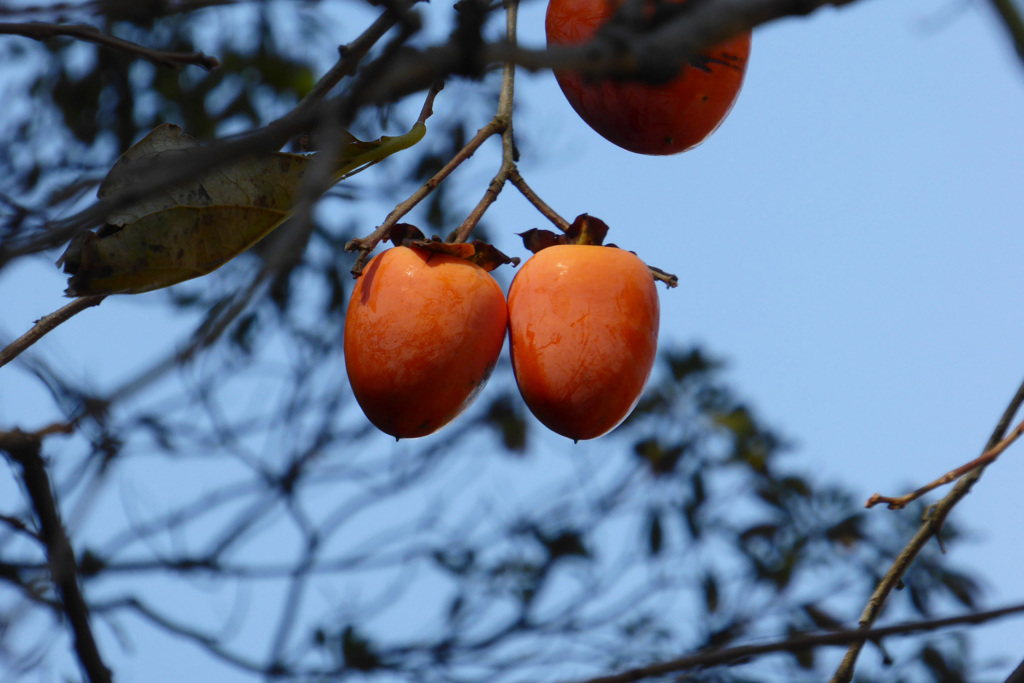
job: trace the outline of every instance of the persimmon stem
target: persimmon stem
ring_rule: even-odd
[[[513,111],[515,72],[515,65],[511,62],[504,62],[503,73],[498,106],[494,120],[500,127],[502,146],[502,162],[498,171],[486,189],[484,195],[456,231],[454,242],[465,242],[486,211],[497,199],[515,166],[518,153],[514,142],[513,123]],[[509,44],[516,44],[517,38],[518,0],[506,0],[506,38]]]
[[[408,198],[397,205],[388,215],[383,223],[372,233],[366,237],[354,239],[348,242],[345,247],[347,251],[360,251],[359,255],[351,271],[355,277],[360,274],[369,254],[382,240],[386,239],[391,229],[408,213],[433,191],[457,168],[466,160],[472,156],[481,145],[498,131],[494,120],[478,131],[476,135],[447,163]]]
[[[351,272],[358,277],[370,253],[390,232],[399,221],[432,192],[457,168],[468,159],[492,136],[500,134],[502,143],[502,164],[489,184],[482,198],[454,232],[452,241],[457,243],[466,241],[485,213],[495,201],[507,182],[511,182],[537,210],[562,231],[568,229],[569,223],[559,215],[532,190],[522,177],[517,166],[518,151],[515,145],[512,122],[514,93],[515,65],[507,61],[503,68],[503,75],[497,110],[493,119],[480,129],[442,168],[411,195],[392,210],[381,225],[365,237],[352,240],[346,245],[346,250],[359,252]],[[506,43],[515,44],[517,40],[518,0],[506,0]]]
[[[678,277],[659,268],[648,265],[648,267],[655,281],[659,281],[665,283],[668,288],[673,288],[678,286]]]
[[[883,496],[877,493],[873,494],[866,503],[865,507],[870,508],[884,502],[890,510],[902,510],[906,505],[938,487],[954,481],[967,473],[985,466],[992,462],[1024,433],[1024,421],[1022,421],[1002,440],[973,460],[947,473],[934,481],[911,492],[902,496],[894,497]]]

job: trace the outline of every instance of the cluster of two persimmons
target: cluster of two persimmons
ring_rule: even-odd
[[[538,249],[512,280],[507,302],[498,284],[483,268],[454,256],[397,245],[372,260],[356,284],[347,315],[345,335],[346,364],[354,394],[365,414],[380,430],[399,438],[419,437],[435,432],[462,412],[478,394],[497,361],[508,329],[512,366],[521,395],[532,413],[549,429],[575,440],[590,439],[610,432],[628,416],[638,400],[654,363],[659,323],[658,297],[649,268],[633,253],[597,243],[563,243]],[[581,118],[601,136],[631,152],[655,155],[675,154],[694,148],[715,130],[731,110],[743,81],[750,47],[749,31],[718,45],[682,67],[674,77],[663,83],[593,79],[571,71],[555,73],[562,91]],[[588,43],[611,20],[621,2],[605,0],[549,0],[545,27],[549,46],[567,46]],[[641,19],[656,29],[660,9],[657,0],[650,0]]]
[[[430,435],[458,416],[480,392],[496,363],[508,332],[512,366],[522,397],[533,414],[551,430],[575,440],[595,438],[615,428],[634,408],[651,371],[657,347],[659,303],[651,271],[635,254],[612,246],[561,244],[541,249],[516,273],[506,298],[498,282],[482,267],[465,259],[415,246],[396,246],[378,255],[365,267],[352,293],[346,320],[344,343],[347,370],[353,392],[364,413],[377,428],[399,439]]]

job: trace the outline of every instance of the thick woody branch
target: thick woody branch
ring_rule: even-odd
[[[822,7],[848,4],[855,0],[722,0],[714,2],[691,2],[680,6],[675,16],[648,33],[635,33],[621,23],[614,21],[603,29],[591,43],[579,46],[542,49],[523,48],[506,40],[482,45],[478,51],[478,58],[482,60],[481,70],[509,63],[534,71],[549,69],[573,69],[592,77],[669,79],[674,72],[673,65],[681,65],[707,48],[759,25],[789,16],[807,15]],[[464,52],[456,44],[447,44],[407,52],[394,66],[390,78],[381,80],[366,92],[367,103],[384,103],[421,89],[425,83],[465,70]]]
[[[23,255],[59,246],[81,230],[95,226],[112,211],[140,200],[152,193],[193,176],[199,170],[208,169],[250,153],[280,149],[288,140],[312,126],[325,111],[343,112],[342,119],[349,119],[361,107],[387,104],[429,88],[431,84],[467,70],[465,50],[452,41],[426,49],[405,48],[399,53],[389,53],[385,64],[380,60],[365,67],[363,74],[346,95],[320,102],[304,101],[297,108],[267,126],[240,137],[221,141],[190,154],[186,160],[169,168],[141,169],[139,180],[126,191],[107,198],[77,214],[50,226],[44,233],[0,246],[0,265]],[[607,37],[603,34],[590,44],[571,48],[524,49],[506,40],[481,45],[473,54],[480,62],[475,72],[482,73],[505,64],[514,64],[528,69],[573,68],[594,76],[626,77],[665,76],[665,64],[681,64],[707,47],[754,26],[790,15],[805,15],[823,6],[844,4],[853,0],[723,0],[714,3],[694,2],[683,5],[680,14],[648,34]],[[388,9],[385,22],[400,22],[399,14]],[[343,58],[357,64],[362,60],[347,54]],[[375,36],[383,25],[372,28]],[[348,66],[338,68],[347,73]],[[329,82],[338,77],[330,74]]]
[[[73,550],[63,526],[45,463],[40,453],[42,437],[38,434],[16,431],[0,432],[0,450],[5,451],[11,460],[19,465],[23,482],[39,524],[39,535],[44,544],[52,581],[60,598],[61,606],[73,633],[74,645],[79,661],[90,683],[109,683],[112,679],[110,671],[103,662],[90,625],[89,610],[78,583],[78,570]]]

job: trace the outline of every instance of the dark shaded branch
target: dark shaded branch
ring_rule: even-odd
[[[39,435],[16,431],[0,432],[0,450],[7,452],[11,460],[20,465],[22,481],[29,496],[40,526],[40,535],[44,543],[52,581],[60,598],[63,611],[69,622],[73,633],[75,651],[85,673],[91,683],[110,683],[112,676],[102,659],[89,622],[89,610],[78,584],[77,567],[72,547],[63,527],[46,466],[40,454],[41,442]]]
[[[1019,58],[1024,62],[1024,21],[1013,0],[991,0],[991,4],[999,15],[1009,34],[1014,46],[1016,52]]]
[[[247,154],[280,149],[290,138],[314,125],[325,111],[339,112],[338,123],[344,126],[361,107],[393,103],[412,93],[423,91],[449,75],[466,72],[465,51],[452,42],[421,50],[409,48],[400,38],[376,61],[367,65],[347,95],[320,102],[303,102],[292,111],[262,129],[197,150],[185,160],[168,168],[140,169],[139,180],[127,189],[49,227],[44,234],[0,246],[0,266],[17,257],[61,245],[82,229],[93,227],[112,211],[127,206],[159,190],[192,177],[198,170],[207,170]],[[823,6],[844,4],[854,0],[723,0],[713,3],[686,3],[678,15],[650,34],[611,38],[599,37],[589,45],[547,49],[524,49],[505,41],[483,44],[475,53],[482,64],[475,70],[482,73],[509,62],[528,69],[573,68],[590,75],[604,75],[617,78],[640,77],[653,71],[664,75],[666,64],[681,64],[707,47],[757,25],[787,16],[808,14]],[[400,18],[389,10],[396,24]],[[623,43],[631,47],[623,52]]]
[[[207,652],[223,662],[244,671],[266,675],[275,673],[269,668],[254,661],[235,654],[223,647],[217,638],[201,631],[171,620],[135,597],[126,598],[96,605],[97,612],[106,613],[122,610],[130,610],[167,632],[175,635],[202,647]]]
[[[36,22],[24,23],[0,23],[0,34],[19,35],[43,42],[57,36],[65,36],[112,48],[135,55],[156,65],[177,70],[187,65],[196,65],[208,71],[220,65],[218,60],[199,51],[189,53],[158,50],[147,47],[105,34],[96,28],[86,24],[63,24]]]
[[[778,652],[798,652],[831,645],[843,645],[853,642],[862,643],[868,640],[879,640],[887,637],[932,631],[959,625],[984,623],[1004,617],[1024,613],[1024,603],[1003,608],[955,617],[912,622],[875,629],[850,629],[820,634],[804,635],[764,644],[735,647],[708,653],[695,655],[636,669],[610,676],[587,679],[584,683],[631,683],[645,679],[684,671],[690,669],[735,663],[755,657]]]
[[[150,0],[144,3],[137,3],[133,0],[94,0],[87,2],[63,2],[11,7],[0,7],[0,15],[17,16],[46,15],[50,16],[57,15],[62,16],[73,13],[86,13],[96,15],[123,15],[133,9],[132,5],[138,5],[137,12],[142,13],[148,19],[191,12],[211,7],[251,3],[254,0]]]
[[[359,64],[369,51],[401,18],[418,0],[406,0],[396,3],[379,17],[358,37],[350,43],[339,48],[339,59],[333,67],[321,77],[298,106],[307,106],[324,98],[344,78],[353,74]]]
[[[650,33],[629,35],[623,25],[614,21],[603,29],[591,43],[579,46],[542,49],[523,48],[506,41],[485,44],[477,51],[482,63],[480,70],[486,70],[510,62],[532,71],[548,69],[574,69],[590,77],[631,78],[669,78],[674,72],[666,72],[666,65],[681,65],[707,48],[763,24],[786,17],[807,15],[822,7],[846,5],[856,0],[721,0],[680,5],[675,16]],[[381,79],[366,94],[365,104],[383,104],[424,88],[425,84],[465,69],[464,51],[451,42],[422,50],[410,50],[394,66],[387,79]]]

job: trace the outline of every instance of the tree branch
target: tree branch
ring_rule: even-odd
[[[497,111],[493,120],[496,129],[500,131],[502,144],[502,162],[498,171],[486,189],[484,195],[456,231],[454,242],[465,242],[490,206],[495,202],[515,167],[518,152],[515,146],[513,128],[515,64],[511,62],[505,62],[503,66],[503,74]],[[509,44],[517,45],[518,0],[506,0],[506,39]]]
[[[351,240],[345,246],[346,250],[352,252],[356,251],[360,252],[351,271],[357,277],[361,272],[368,255],[381,241],[385,239],[392,228],[410,211],[432,192],[456,169],[476,152],[484,142],[492,136],[501,132],[501,122],[493,118],[488,124],[481,128],[473,138],[469,141],[433,176],[429,179],[408,198],[397,205],[388,215],[383,223],[368,236]]]
[[[1009,616],[1024,613],[1024,603],[1003,608],[954,617],[912,622],[874,629],[847,629],[828,633],[799,635],[782,641],[736,647],[686,657],[645,667],[634,669],[614,675],[588,679],[584,683],[632,683],[648,678],[666,675],[700,667],[707,667],[735,663],[762,655],[780,652],[798,652],[820,647],[877,640],[893,636],[932,631],[965,624],[978,624]]]
[[[46,334],[78,313],[88,308],[98,305],[105,299],[105,295],[93,295],[76,299],[54,312],[36,321],[33,327],[27,332],[0,351],[0,367],[4,366],[38,341]]]
[[[16,431],[0,432],[0,450],[7,452],[11,460],[20,465],[23,482],[39,522],[40,536],[44,544],[52,580],[73,633],[75,649],[80,663],[91,683],[109,683],[112,679],[110,671],[103,662],[89,623],[89,610],[78,584],[77,567],[72,547],[64,529],[45,464],[40,454],[41,435]]]
[[[869,630],[878,617],[891,591],[899,585],[906,571],[930,539],[938,536],[946,518],[959,501],[968,494],[984,471],[983,467],[973,470],[961,478],[949,493],[933,507],[917,532],[896,558],[870,598],[860,618],[861,630]],[[1015,415],[1024,401],[1024,383],[1022,383],[998,422],[985,447],[985,452],[991,449],[1003,439]],[[852,680],[855,664],[865,641],[855,641],[850,646],[846,655],[832,678],[832,683],[848,683]]]
[[[902,496],[894,497],[885,496],[875,493],[866,502],[865,507],[869,508],[881,503],[886,503],[889,510],[902,510],[906,505],[938,487],[954,481],[969,472],[988,465],[997,458],[1024,433],[1024,420],[1014,428],[1011,433],[994,446],[984,452],[978,457],[951,471],[930,483]]]
[[[191,177],[197,170],[215,167],[246,154],[279,149],[287,140],[316,122],[326,105],[341,113],[342,125],[361,107],[389,104],[413,93],[423,91],[448,75],[467,72],[466,51],[453,41],[421,50],[404,46],[367,66],[362,78],[347,95],[322,102],[306,101],[267,126],[239,137],[198,148],[185,162],[166,168],[140,169],[140,178],[128,190],[107,198],[66,219],[49,226],[39,235],[0,246],[0,266],[17,257],[61,245],[82,229],[93,227],[112,211],[121,208],[159,190]],[[524,49],[506,40],[483,44],[472,53],[479,62],[474,68],[480,74],[506,62],[529,69],[572,68],[589,75],[618,78],[641,77],[652,72],[665,76],[664,64],[680,64],[702,50],[740,32],[785,16],[806,15],[823,6],[846,4],[855,0],[723,0],[712,3],[687,3],[680,6],[679,14],[649,34],[621,36],[622,24],[614,22],[589,45],[543,49]]]
[[[189,53],[166,51],[153,49],[105,34],[95,27],[85,24],[64,24],[37,22],[24,23],[0,23],[0,34],[19,35],[43,42],[55,36],[66,36],[108,47],[135,55],[156,65],[178,70],[187,65],[196,65],[208,71],[220,65],[218,60],[199,51]]]
[[[1024,60],[1024,21],[1013,0],[991,0],[992,5],[1002,20],[1010,36],[1019,59]]]

